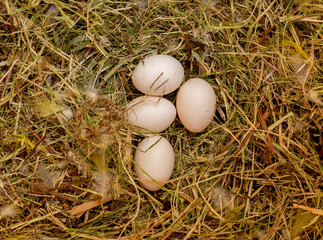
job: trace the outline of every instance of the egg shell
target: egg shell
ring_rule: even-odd
[[[132,76],[132,80],[135,87],[140,91],[148,95],[156,96],[160,96],[171,93],[177,89],[181,84],[184,78],[184,69],[180,62],[172,56],[159,54],[145,58],[144,60],[141,60],[134,70]]]
[[[216,98],[215,92],[210,84],[204,80],[199,78],[194,78],[185,82],[180,88],[177,94],[176,99],[176,106],[179,117],[181,121],[185,128],[192,132],[201,132],[208,127],[213,118],[215,112]]]
[[[135,99],[130,102],[127,106],[127,119],[129,124],[142,128],[143,132],[151,131],[155,132],[159,132],[163,131],[170,126],[175,119],[176,115],[176,109],[173,103],[166,99],[161,97],[143,96]]]
[[[138,148],[135,152],[134,158],[135,162],[135,166],[134,169],[136,173],[139,180],[143,187],[150,191],[156,191],[165,184],[170,178],[172,174],[174,167],[175,160],[173,148],[166,138],[156,135],[148,137],[143,140],[138,144]]]

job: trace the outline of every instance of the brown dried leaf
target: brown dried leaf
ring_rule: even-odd
[[[104,204],[107,202],[112,200],[112,195],[111,195],[95,200],[86,202],[82,204],[78,205],[74,207],[70,210],[68,212],[69,214],[74,215],[82,214],[91,209]]]

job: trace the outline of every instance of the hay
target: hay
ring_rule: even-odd
[[[323,89],[322,48],[323,9],[321,0],[293,1],[197,1],[147,1],[143,0],[123,1],[0,1],[0,239],[295,239],[323,239],[322,196],[323,118],[322,101]],[[217,110],[213,122],[204,133],[193,134],[184,129],[178,119],[163,134],[175,148],[176,165],[171,181],[156,193],[148,192],[138,184],[132,166],[132,149],[143,136],[140,132],[132,132],[122,116],[125,104],[141,94],[131,84],[131,73],[140,59],[155,53],[169,54],[177,58],[185,67],[186,78],[201,77],[211,83],[217,94]],[[174,102],[176,92],[166,97]]]

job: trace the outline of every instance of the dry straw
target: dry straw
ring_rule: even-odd
[[[322,175],[323,139],[323,112],[322,108],[323,82],[323,33],[323,9],[321,0],[291,1],[276,0],[250,1],[180,1],[143,0],[123,1],[94,0],[90,1],[19,1],[1,0],[0,6],[0,239],[253,239],[322,239],[323,213]],[[168,54],[177,58],[185,67],[185,76],[205,78],[215,88],[218,106],[212,124],[202,134],[192,134],[185,130],[178,119],[163,134],[173,145],[176,157],[175,170],[169,183],[157,193],[148,192],[139,185],[133,170],[132,152],[143,135],[139,132],[133,132],[125,122],[123,112],[125,104],[140,95],[135,89],[130,80],[133,69],[140,59],[155,53]],[[167,96],[172,102],[175,98],[175,93]]]

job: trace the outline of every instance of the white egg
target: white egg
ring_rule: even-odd
[[[156,191],[162,187],[170,178],[172,174],[174,167],[174,163],[175,161],[173,148],[166,138],[157,135],[155,136],[147,137],[138,144],[138,148],[135,152],[134,158],[135,162],[135,166],[134,169],[141,184],[148,190],[152,191]]]
[[[176,106],[179,117],[181,121],[185,128],[192,132],[201,132],[208,127],[213,118],[215,112],[216,98],[215,92],[210,84],[204,80],[199,78],[194,78],[185,82],[180,88],[177,94],[176,99]]]
[[[182,82],[184,78],[184,68],[178,60],[173,57],[166,55],[154,55],[147,58],[139,62],[134,71],[132,75],[132,80],[135,87],[140,91],[148,95],[157,96],[161,96],[170,93],[174,91],[179,87]]]
[[[173,103],[166,99],[161,97],[142,96],[135,99],[130,102],[127,106],[126,117],[129,124],[142,128],[143,131],[148,130],[148,131],[159,132],[163,131],[170,126],[175,119],[176,115],[176,109]]]

